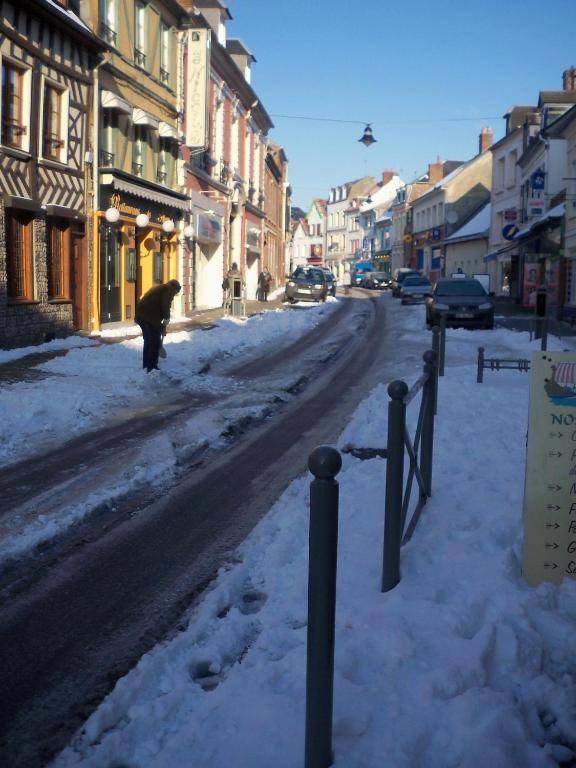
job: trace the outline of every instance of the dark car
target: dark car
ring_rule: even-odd
[[[402,283],[407,277],[414,277],[421,276],[421,273],[417,270],[407,269],[402,268],[397,270],[396,274],[391,284],[392,290],[392,295],[395,297],[400,297],[400,294]]]
[[[305,268],[297,269],[292,276],[287,282],[285,291],[287,301],[294,303],[297,301],[311,301],[322,302],[326,300],[329,288],[325,273],[321,268],[314,268]]]
[[[426,298],[432,296],[433,292],[432,286],[428,278],[421,276],[408,276],[403,281],[400,289],[400,293],[402,304],[423,303]]]
[[[439,325],[442,317],[446,317],[446,325],[454,327],[468,327],[492,329],[494,325],[494,303],[478,280],[474,279],[440,279],[436,284],[433,295],[426,303],[426,322],[429,327]]]
[[[335,297],[336,293],[337,281],[332,272],[327,268],[321,268],[324,274],[328,285],[328,294]]]
[[[379,289],[388,288],[390,281],[390,277],[387,272],[378,271],[374,271],[365,275],[362,280],[361,287],[372,289]]]

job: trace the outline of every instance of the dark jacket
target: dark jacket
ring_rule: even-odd
[[[136,322],[144,322],[148,323],[156,329],[161,331],[163,322],[168,323],[170,316],[171,305],[174,297],[180,290],[179,284],[175,281],[170,281],[164,284],[155,286],[148,291],[140,300],[137,305],[135,318]]]

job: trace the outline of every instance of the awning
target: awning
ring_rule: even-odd
[[[171,139],[175,140],[179,140],[177,129],[162,121],[158,124],[158,131],[161,138]]]
[[[101,105],[103,109],[115,109],[122,113],[129,114],[132,112],[132,106],[124,99],[115,93],[105,90],[101,90]]]
[[[169,207],[176,208],[187,211],[189,210],[189,200],[187,197],[173,196],[169,194],[135,184],[120,178],[115,177],[111,174],[107,174],[102,177],[102,185],[112,184],[114,189],[125,193]]]
[[[41,205],[39,201],[25,197],[21,197],[5,194],[2,197],[5,207],[36,212],[41,210]]]
[[[53,204],[48,204],[46,207],[46,215],[53,217],[80,220],[84,220],[86,216],[70,208]]]
[[[537,227],[549,221],[562,218],[565,214],[565,203],[561,203],[548,211],[541,217],[533,222],[529,225],[518,232],[514,239],[517,240],[525,236]]]
[[[159,121],[149,114],[142,109],[138,108],[133,108],[132,118],[134,125],[140,125],[147,126],[157,131],[159,127]]]

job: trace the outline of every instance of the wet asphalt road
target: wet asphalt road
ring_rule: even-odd
[[[49,568],[3,605],[0,618],[0,669],[2,684],[0,700],[0,765],[14,768],[44,766],[64,745],[120,677],[130,669],[143,653],[176,628],[179,620],[240,543],[293,479],[305,470],[308,454],[317,444],[335,441],[358,402],[379,382],[393,379],[394,337],[386,328],[386,302],[390,300],[356,292],[357,300],[343,301],[335,319],[341,326],[350,319],[353,306],[365,307],[364,322],[354,327],[338,353],[328,356],[321,372],[303,386],[302,392],[225,452],[181,478],[179,484],[148,507],[121,520],[52,561]],[[237,369],[235,374],[253,378],[282,363],[282,352],[263,360],[254,360]],[[321,340],[322,332],[317,328],[302,350]],[[293,364],[299,345],[293,345],[292,355],[283,355]]]

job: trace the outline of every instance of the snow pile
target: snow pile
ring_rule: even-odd
[[[433,484],[434,492],[411,542],[402,551],[402,582],[392,593],[380,593],[384,505],[385,461],[378,459],[362,462],[347,455],[339,479],[341,489],[334,704],[335,768],[371,768],[385,764],[391,768],[551,768],[576,758],[576,693],[573,650],[576,627],[576,582],[528,588],[521,575],[522,505],[529,378],[517,372],[494,373],[482,386],[475,383],[475,365],[458,362],[440,383]],[[69,748],[55,761],[55,767],[127,765],[149,768],[247,766],[254,768],[291,768],[303,764],[306,650],[308,498],[309,476],[295,480],[237,553],[241,562],[223,570],[182,633],[146,655],[89,719]],[[360,408],[339,441],[366,447],[385,444],[387,401],[386,387],[380,385]],[[402,315],[405,330],[414,320],[416,312]],[[479,337],[469,333],[468,350],[472,351]],[[501,332],[513,347],[518,341],[512,333]]]
[[[43,353],[50,353],[55,351],[71,349],[81,347],[89,347],[97,345],[95,341],[85,337],[73,335],[62,339],[55,339],[50,342],[7,350],[0,348],[0,365],[34,354]]]
[[[126,417],[147,406],[170,401],[188,391],[218,391],[227,384],[215,377],[198,376],[198,372],[208,363],[226,356],[238,356],[249,350],[278,342],[284,344],[296,339],[320,323],[337,305],[332,303],[318,307],[313,307],[304,312],[277,310],[245,319],[225,318],[209,331],[184,331],[168,335],[164,342],[169,357],[160,363],[162,369],[158,375],[147,375],[141,368],[142,337],[121,342],[71,350],[65,357],[56,358],[37,367],[49,375],[45,380],[0,387],[0,462],[7,464],[51,447],[75,436],[80,432],[100,426],[113,415],[121,414]]]

